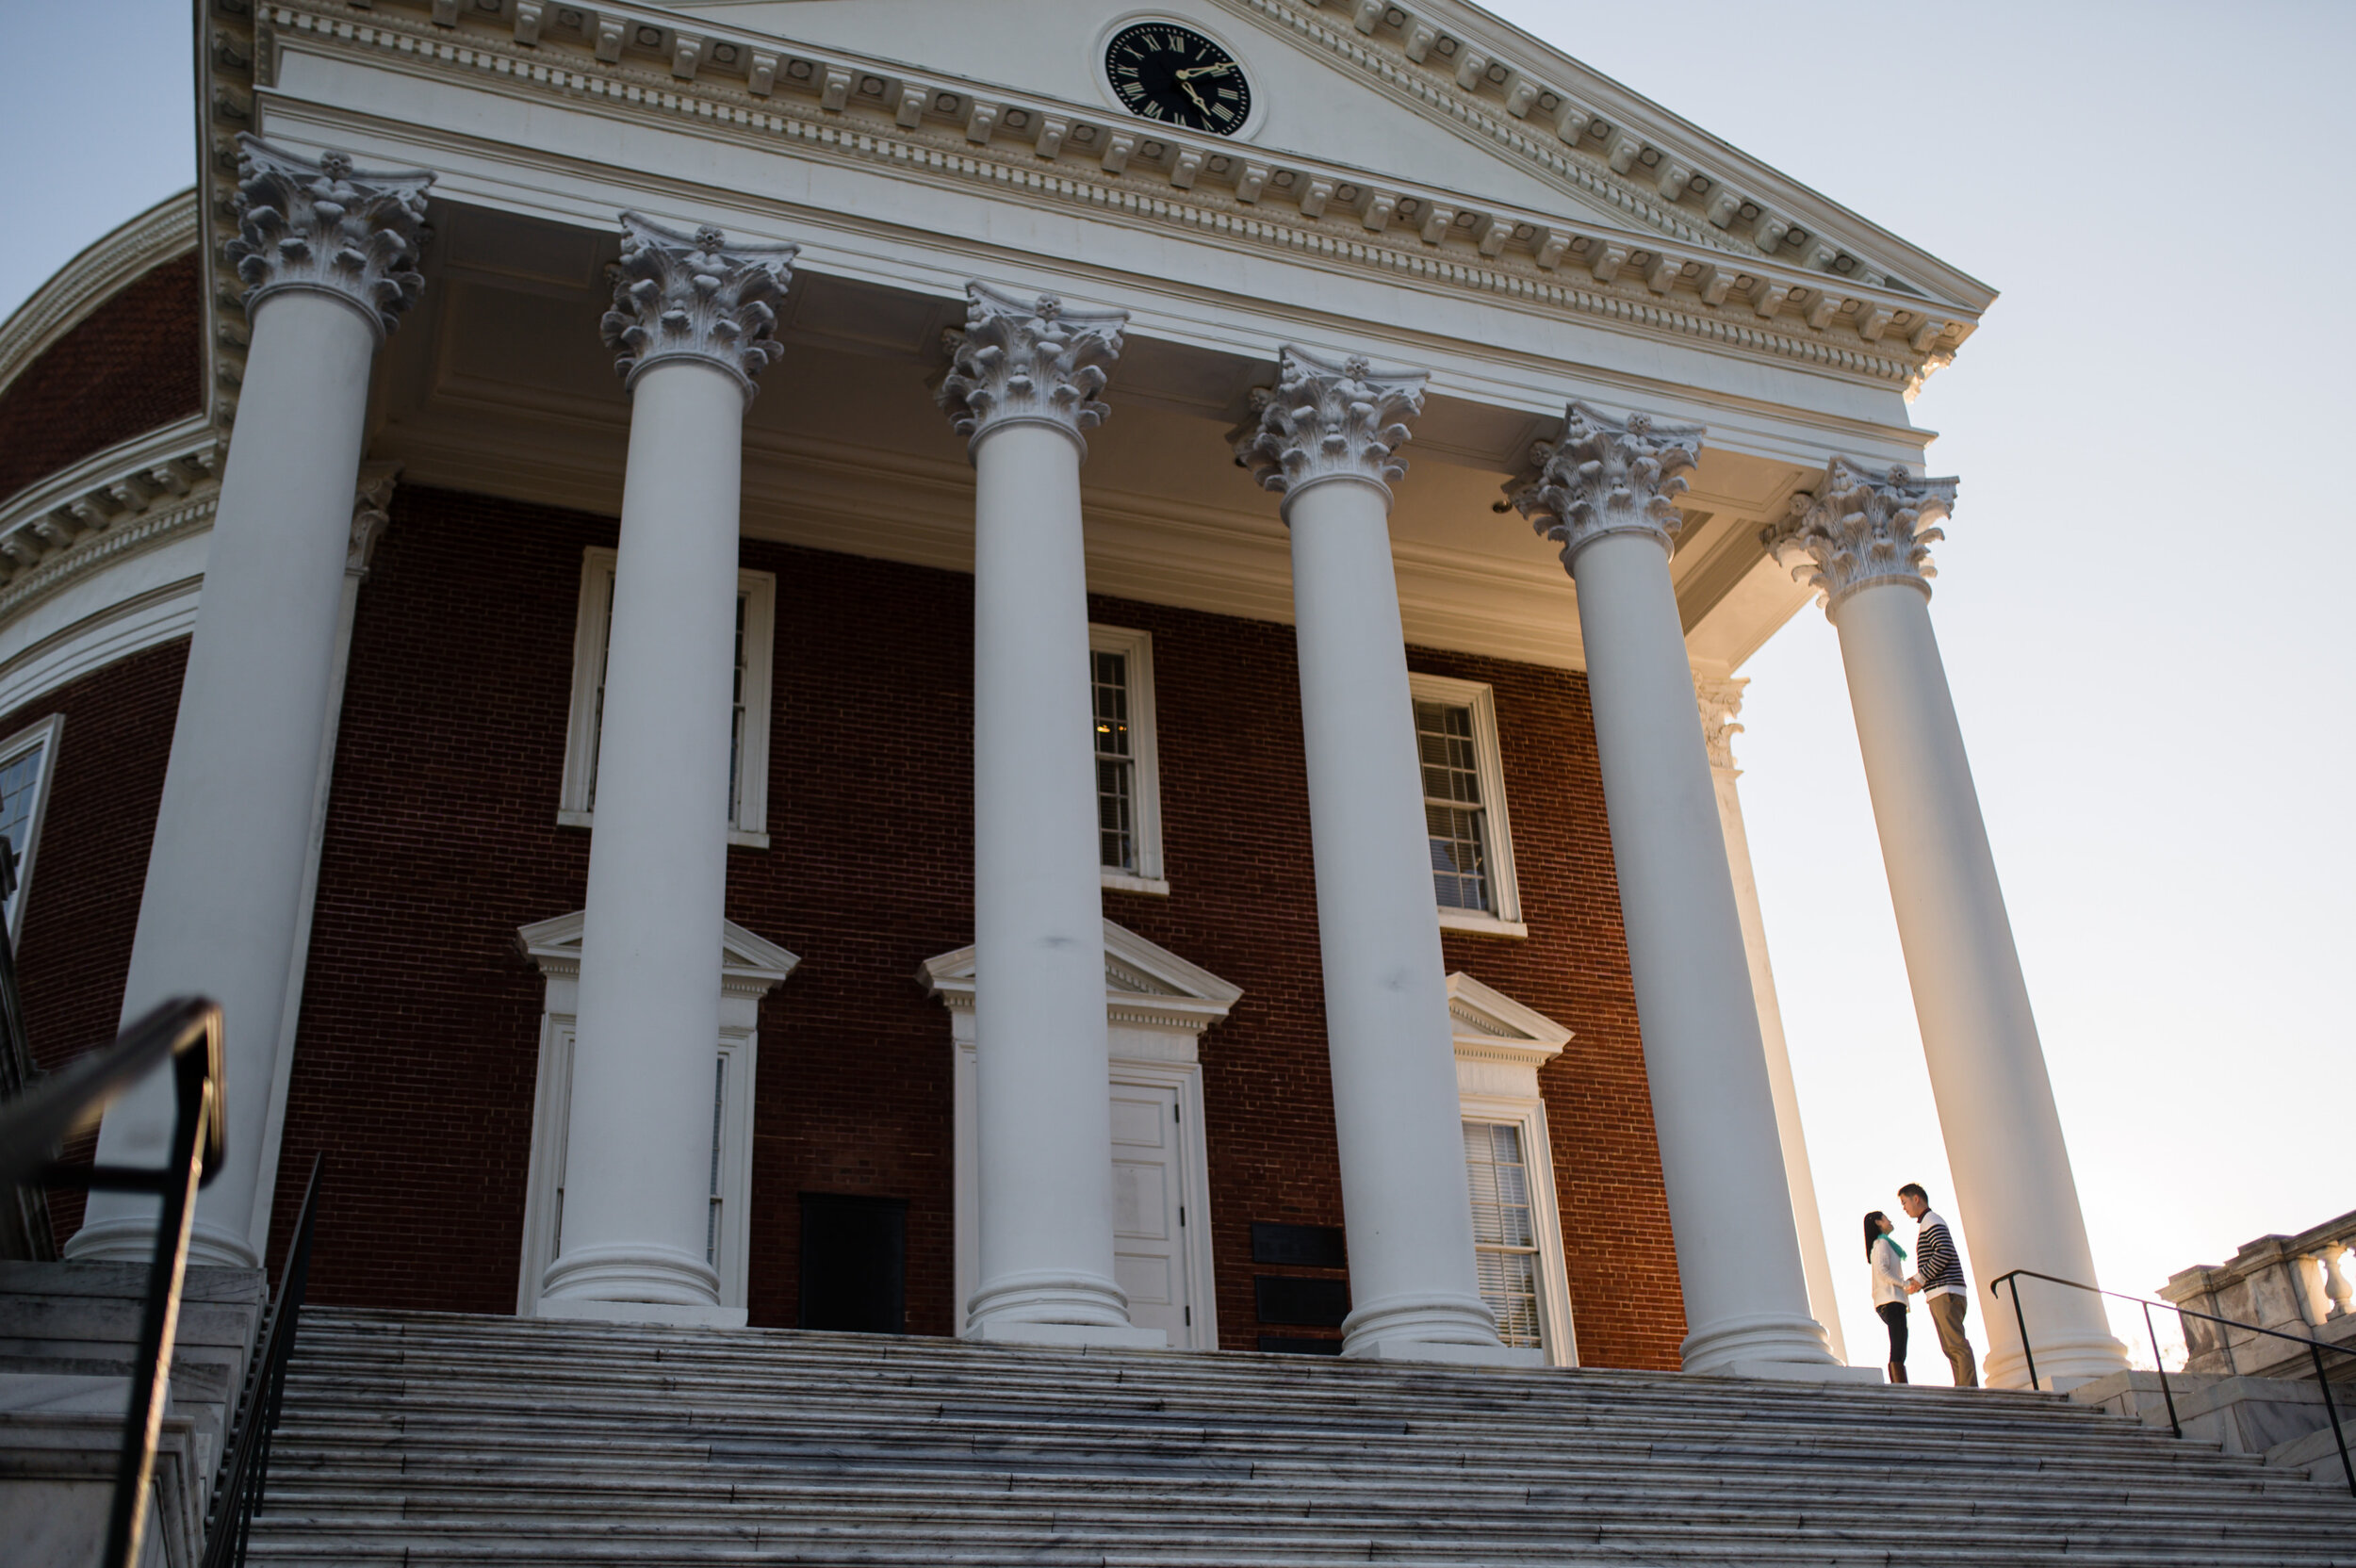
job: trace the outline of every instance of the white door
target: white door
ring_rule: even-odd
[[[1192,1344],[1192,1295],[1184,1226],[1203,1217],[1186,1214],[1181,1138],[1188,1132],[1180,1119],[1176,1086],[1118,1082],[1110,1086],[1117,1282],[1128,1297],[1131,1321],[1139,1328],[1164,1328],[1173,1348]]]

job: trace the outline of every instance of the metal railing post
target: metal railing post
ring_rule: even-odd
[[[2154,1354],[2154,1363],[2169,1414],[2173,1433],[2180,1438],[2184,1435],[2156,1335],[2156,1329],[2151,1315],[2151,1305],[2147,1300],[2142,1308]]]
[[[2034,1360],[2034,1354],[2026,1330],[2025,1318],[2018,1278],[2007,1274],[1989,1283],[1992,1295],[1998,1286],[2009,1281],[2016,1313],[2016,1319],[2033,1392],[2038,1391],[2038,1380]]]
[[[2319,1346],[2310,1341],[2310,1351],[2328,1414],[2331,1420],[2344,1470],[2352,1496],[2356,1496],[2356,1465],[2351,1462],[2345,1434],[2330,1387]]]

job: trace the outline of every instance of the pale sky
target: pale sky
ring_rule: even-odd
[[[2350,628],[2328,559],[2350,509],[2320,482],[2356,412],[2339,359],[2356,323],[2356,297],[2339,272],[2356,237],[2340,155],[2356,138],[2345,74],[2356,56],[2356,6],[1981,0],[1970,6],[1700,0],[1649,12],[1578,0],[1492,0],[1492,8],[1682,116],[2003,291],[1981,329],[1913,408],[1917,424],[1941,431],[1931,467],[1963,481],[1932,606],[2033,996],[2104,1284],[2139,1293],[2265,1233],[2298,1231],[2356,1207],[2356,1033],[2347,1003],[2356,921],[2342,791],[2356,766],[2331,638]],[[1955,1215],[1832,633],[1812,607],[1756,657],[1738,750],[1746,816],[1853,1359],[1878,1361],[1857,1217],[1917,1179]],[[10,225],[0,231],[0,315],[92,239],[192,179],[187,0],[9,1],[15,80],[0,103]],[[123,88],[91,114],[87,82],[53,65],[100,48]],[[1944,1369],[1919,1313],[1911,1368],[1924,1380]]]

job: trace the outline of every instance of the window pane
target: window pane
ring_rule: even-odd
[[[1498,1318],[1500,1336],[1508,1346],[1539,1348],[1543,1339],[1537,1297],[1536,1236],[1529,1175],[1519,1126],[1464,1120],[1462,1126],[1481,1296]]]
[[[1091,676],[1099,803],[1100,865],[1131,873],[1136,870],[1135,769],[1128,718],[1127,658],[1122,653],[1091,652]]]
[[[1481,796],[1473,715],[1470,708],[1421,701],[1415,704],[1418,751],[1426,800],[1427,825],[1436,903],[1442,907],[1495,913],[1486,846],[1487,822]]]
[[[706,1262],[717,1267],[717,1246],[722,1207],[723,1143],[725,1122],[727,1057],[721,1056],[716,1061],[709,1192]]]
[[[32,747],[0,768],[0,839],[5,839],[14,852],[20,879],[25,858],[31,850],[27,836],[46,751],[46,743]],[[18,894],[12,890],[0,909],[0,918],[13,920]]]
[[[740,774],[745,721],[744,692],[746,668],[745,633],[748,596],[740,591],[735,606],[735,648],[732,689],[731,733],[728,790],[728,825],[733,828],[737,823],[741,798]]]
[[[603,642],[599,649],[594,703],[594,725],[591,740],[591,753],[584,809],[594,811],[601,745],[603,703],[609,668],[615,578],[610,571],[604,580],[606,601]]]

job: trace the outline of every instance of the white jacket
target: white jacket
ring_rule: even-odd
[[[1875,1242],[1871,1254],[1871,1265],[1873,1280],[1873,1304],[1876,1308],[1892,1303],[1905,1304],[1908,1298],[1904,1269],[1890,1237],[1885,1234]]]

